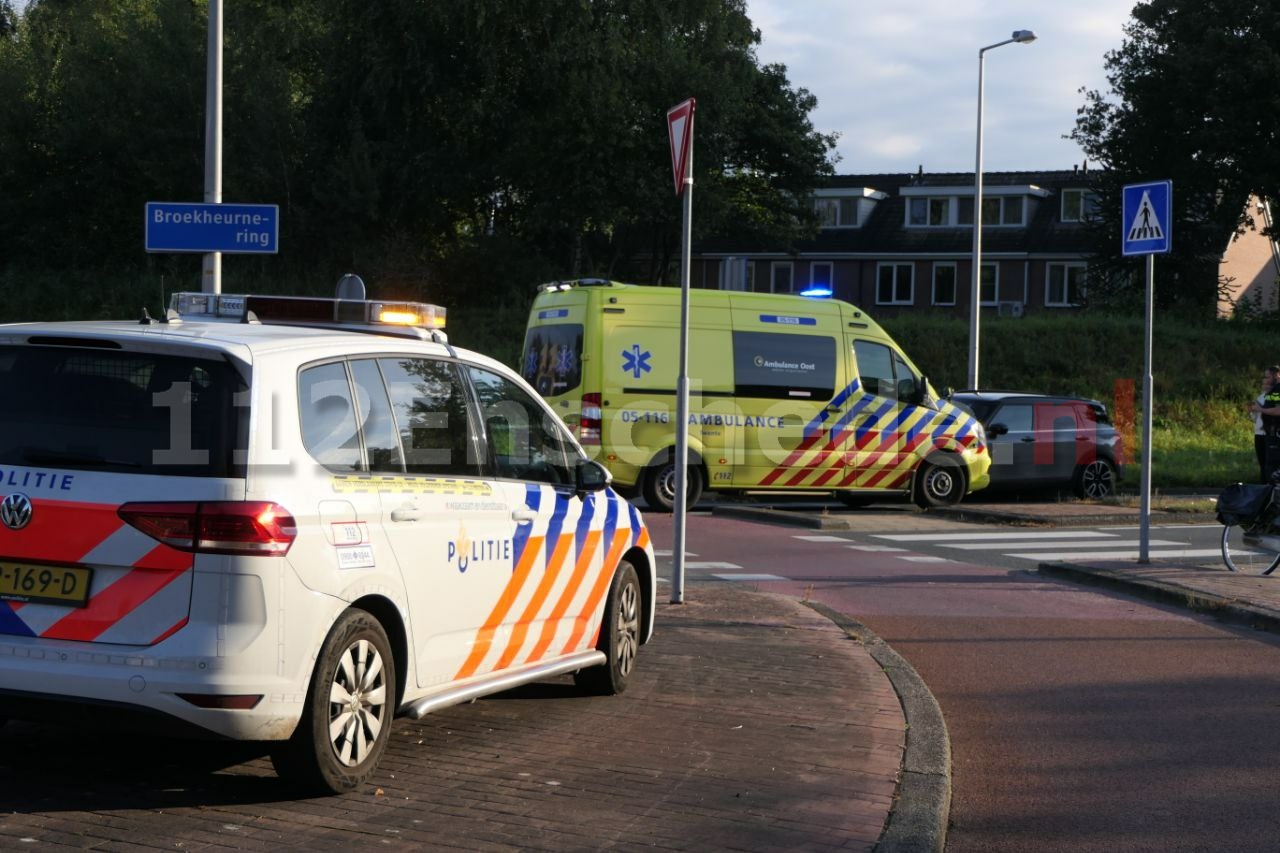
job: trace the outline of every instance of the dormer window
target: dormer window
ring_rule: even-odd
[[[866,221],[877,202],[887,197],[885,193],[871,188],[825,188],[815,191],[813,198],[814,210],[819,220],[820,226],[825,229],[840,228],[858,228]]]
[[[955,199],[951,197],[928,197],[926,198],[910,198],[908,205],[908,224],[914,226],[949,226],[955,224],[952,217],[955,204]]]
[[[858,227],[858,199],[847,198],[814,198],[814,206],[822,228]]]
[[[961,186],[942,187],[917,185],[905,187],[900,191],[906,202],[905,228],[952,227],[972,227],[974,218],[974,188]],[[1049,192],[1033,184],[1018,185],[994,185],[983,190],[983,226],[1026,227],[1033,200],[1049,196]]]
[[[1063,189],[1061,193],[1061,209],[1060,218],[1062,222],[1082,222],[1095,217],[1097,210],[1097,200],[1095,194],[1085,189]]]
[[[1025,224],[1024,213],[1026,207],[1024,198],[1020,196],[988,197],[984,193],[983,204],[983,226],[995,225],[1002,226],[1020,226]],[[970,198],[960,209],[959,225],[973,225],[973,205]]]

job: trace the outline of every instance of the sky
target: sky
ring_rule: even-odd
[[[819,101],[810,118],[818,132],[838,132],[836,174],[927,172],[974,172],[980,48],[1008,39],[1014,30],[1031,29],[1038,39],[1030,44],[1011,43],[984,53],[983,172],[1069,169],[1086,161],[1079,145],[1063,137],[1072,131],[1084,88],[1106,92],[1105,53],[1120,49],[1135,0],[913,0],[908,4],[877,0],[748,0],[748,13],[763,39],[756,52],[761,63],[784,63],[792,87],[808,89]]]

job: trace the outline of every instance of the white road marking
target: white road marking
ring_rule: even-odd
[[[742,581],[785,581],[787,578],[771,574],[761,573],[717,573],[712,576],[723,580]]]
[[[851,544],[846,547],[855,550],[870,552],[905,552],[907,549],[884,545],[864,544]]]
[[[1139,550],[1128,550],[1076,552],[1031,552],[1009,553],[1004,556],[1037,561],[1073,561],[1107,559],[1136,559],[1140,557]],[[1196,558],[1221,557],[1220,549],[1168,549],[1168,550],[1149,550],[1149,557],[1156,559]]]
[[[952,562],[943,557],[927,555],[908,555],[899,558],[908,561],[922,563],[929,563]]]
[[[709,561],[704,562],[685,562],[685,568],[706,570],[709,569],[738,569],[742,568],[740,565],[729,562]]]
[[[848,538],[828,535],[793,535],[793,538],[804,541],[815,542],[847,542]]]
[[[962,540],[1021,540],[1083,538],[1111,538],[1117,534],[1098,531],[1018,531],[1016,532],[956,533],[907,534],[876,534],[875,538],[899,542],[946,542]]]
[[[1140,545],[1140,539],[1085,539],[1072,541],[1055,541],[1048,543],[1057,548],[1093,548],[1122,546],[1127,547],[1136,547]],[[972,543],[939,543],[941,547],[968,550],[997,550],[1011,547],[1011,543],[1006,541],[998,542]],[[1177,546],[1185,543],[1174,540],[1153,540],[1147,543],[1152,546]],[[1018,545],[1031,544],[1019,541]]]

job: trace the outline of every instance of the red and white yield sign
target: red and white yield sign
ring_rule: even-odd
[[[693,122],[697,99],[690,98],[668,110],[667,116],[675,189],[677,196],[682,193],[689,161],[689,154],[693,132]]]

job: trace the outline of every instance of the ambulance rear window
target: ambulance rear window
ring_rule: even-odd
[[[583,339],[583,326],[579,324],[556,324],[532,327],[527,332],[521,369],[522,377],[544,397],[553,397],[573,391],[580,385]]]
[[[0,466],[12,466],[202,477],[237,477],[237,450],[246,446],[233,395],[246,389],[236,372],[226,362],[76,346],[0,346]]]

